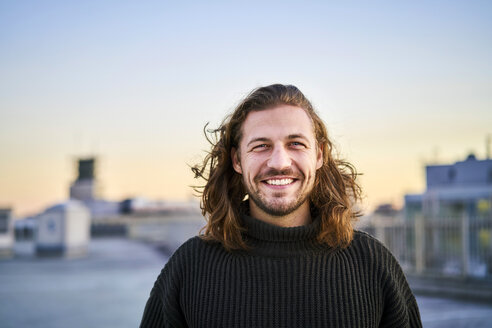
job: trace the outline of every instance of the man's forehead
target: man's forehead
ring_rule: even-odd
[[[281,105],[272,108],[259,111],[253,111],[248,114],[241,128],[241,133],[242,139],[248,139],[259,138],[268,138],[268,136],[280,136],[287,138],[303,137],[307,139],[314,136],[314,126],[311,118],[304,108],[288,105]]]

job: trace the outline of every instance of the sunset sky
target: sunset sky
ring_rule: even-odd
[[[189,166],[200,160],[207,148],[202,129],[207,122],[214,128],[252,88],[274,83],[295,84],[310,98],[324,120],[340,153],[363,173],[361,181],[366,196],[364,205],[369,210],[380,203],[389,202],[401,205],[403,194],[422,192],[425,184],[424,165],[428,163],[453,163],[473,151],[479,159],[485,158],[485,138],[492,133],[492,1],[252,1],[237,3],[225,1],[14,1],[0,0],[0,207],[11,206],[17,216],[34,214],[68,197],[68,189],[76,174],[75,159],[82,156],[98,155],[98,174],[103,196],[112,201],[131,196],[143,196],[153,199],[183,200],[191,197],[194,180]]]

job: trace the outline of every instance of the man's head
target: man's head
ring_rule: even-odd
[[[283,226],[297,225],[308,222],[310,218],[309,207],[309,197],[313,189],[316,172],[323,164],[322,151],[315,138],[314,129],[311,118],[303,108],[281,104],[271,108],[250,112],[241,126],[240,131],[241,137],[237,146],[231,148],[231,153],[234,170],[243,176],[242,181],[249,198],[251,214],[257,218],[266,220],[272,223]]]
[[[226,248],[241,248],[245,247],[241,237],[239,206],[247,195],[250,199],[250,207],[272,216],[282,217],[295,211],[316,208],[320,216],[322,230],[318,236],[320,240],[334,246],[346,246],[352,238],[352,220],[356,215],[352,206],[354,201],[359,198],[360,190],[355,181],[356,173],[351,164],[332,158],[332,144],[328,137],[325,125],[316,113],[308,99],[295,86],[275,84],[253,90],[224,121],[218,129],[213,131],[218,139],[211,141],[212,149],[202,164],[193,168],[196,177],[202,177],[207,181],[202,191],[202,210],[204,215],[208,217],[208,223],[204,231],[204,238],[221,241]]]

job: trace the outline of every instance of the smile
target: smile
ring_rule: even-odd
[[[286,178],[282,179],[270,179],[265,181],[267,184],[272,185],[281,186],[290,184],[295,180],[293,179],[289,178]]]

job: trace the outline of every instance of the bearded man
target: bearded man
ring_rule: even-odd
[[[398,262],[383,245],[368,234],[354,230],[353,224],[359,214],[355,207],[361,191],[356,179],[358,175],[351,164],[336,158],[324,124],[307,98],[295,86],[275,84],[253,90],[222,123],[211,140],[212,148],[201,164],[192,168],[197,178],[206,180],[201,192],[201,209],[207,221],[202,234],[187,241],[174,253],[157,279],[147,302],[140,327],[422,327],[417,304]]]

